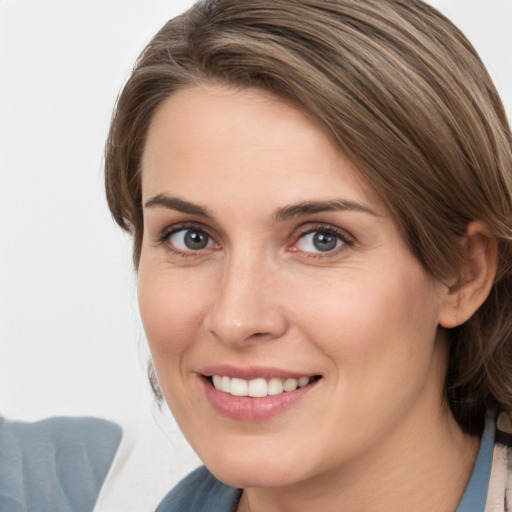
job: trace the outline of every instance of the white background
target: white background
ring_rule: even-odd
[[[0,412],[7,417],[30,420],[58,414],[97,415],[121,421],[149,410],[151,399],[144,375],[147,355],[136,308],[135,277],[131,269],[130,241],[112,222],[103,196],[102,151],[112,107],[117,94],[140,50],[163,23],[192,4],[187,0],[0,0]],[[438,0],[434,2],[465,31],[480,52],[494,78],[510,113],[512,109],[512,0]]]

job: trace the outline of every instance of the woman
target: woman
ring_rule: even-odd
[[[508,510],[509,413],[512,405],[511,360],[512,139],[502,104],[482,63],[463,35],[437,11],[420,1],[362,0],[254,0],[209,0],[167,23],[143,52],[117,103],[106,151],[106,189],[111,211],[119,225],[133,234],[141,314],[162,394],[190,443],[205,464],[170,493],[157,510],[273,511],[296,510],[381,510],[453,511]]]

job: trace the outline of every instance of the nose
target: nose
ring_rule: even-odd
[[[213,302],[205,317],[204,323],[207,330],[222,342],[233,346],[244,347],[250,342],[277,339],[285,333],[288,327],[286,315],[278,300],[280,294],[277,288],[279,286],[275,271],[261,259],[254,256],[238,256],[234,255],[225,262],[219,285]]]

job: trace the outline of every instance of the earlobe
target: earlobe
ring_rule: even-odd
[[[463,255],[456,282],[447,288],[440,311],[439,324],[446,328],[453,328],[464,323],[473,315],[486,299],[490,292],[496,275],[498,262],[498,244],[486,224],[480,221],[475,221],[468,225],[466,236],[462,242]]]

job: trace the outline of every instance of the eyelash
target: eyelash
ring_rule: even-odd
[[[321,233],[333,236],[342,242],[342,246],[328,251],[311,252],[296,250],[292,250],[292,252],[299,252],[310,258],[317,258],[328,257],[338,253],[344,246],[351,247],[355,245],[355,238],[345,230],[328,224],[317,224],[307,228],[303,228],[294,238],[293,242],[286,247],[290,248],[297,243],[307,235],[314,233]],[[183,223],[166,227],[159,235],[155,245],[163,245],[168,252],[183,257],[193,257],[202,254],[202,250],[196,250],[183,251],[174,247],[169,241],[172,235],[184,230],[194,230],[204,233],[216,244],[215,240],[203,226],[193,223]]]
[[[302,230],[290,245],[292,246],[296,244],[308,234],[319,233],[330,235],[335,237],[342,242],[342,246],[328,251],[311,252],[301,251],[307,258],[323,258],[335,255],[336,254],[345,247],[353,247],[356,241],[351,234],[344,230],[335,226],[326,224],[317,224]]]
[[[156,245],[163,245],[167,251],[168,251],[172,254],[184,257],[197,256],[203,252],[201,250],[195,251],[191,250],[187,251],[183,251],[176,248],[169,242],[170,238],[175,234],[181,231],[190,230],[205,233],[211,240],[215,240],[202,225],[191,223],[182,223],[175,225],[169,226],[164,229],[158,237],[156,241]]]

